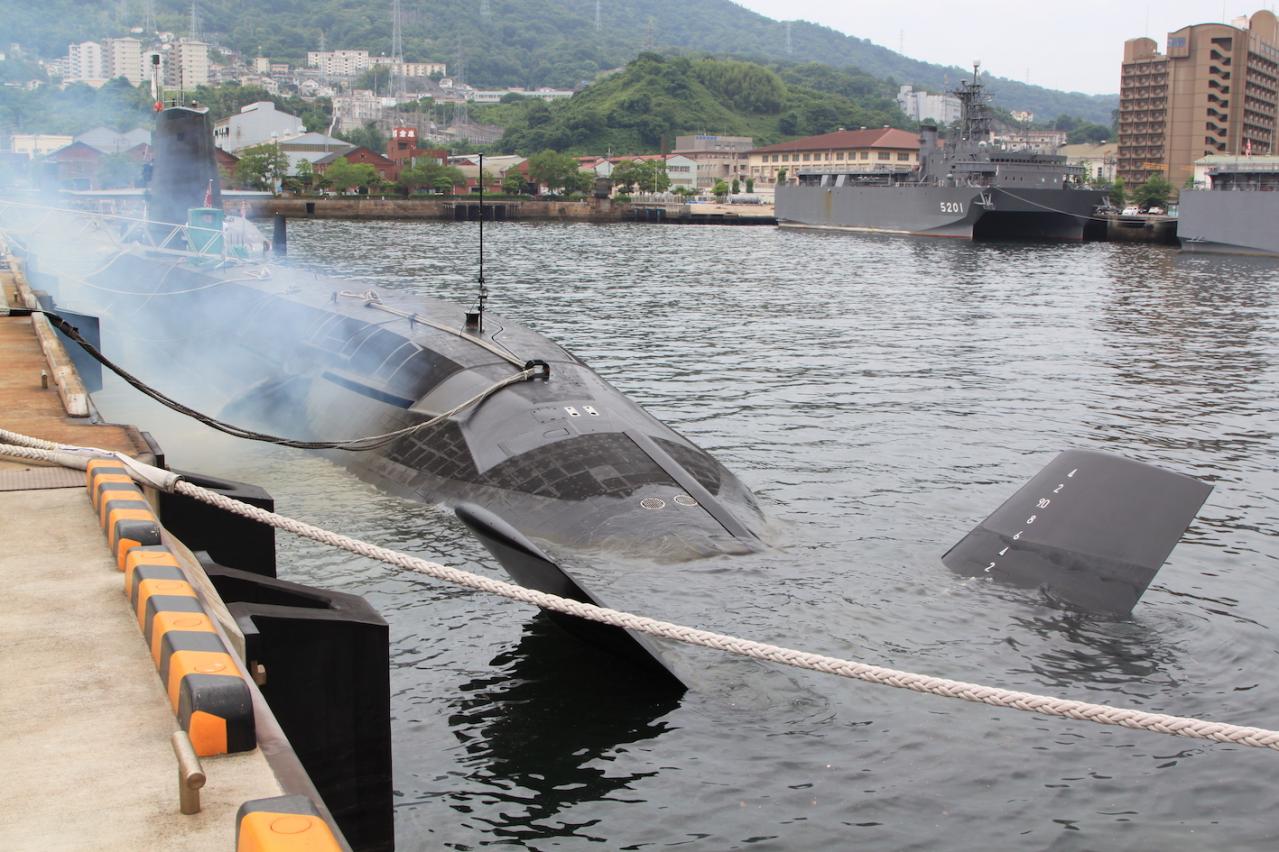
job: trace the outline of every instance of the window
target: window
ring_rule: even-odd
[[[842,151],[838,151],[840,152],[836,152],[836,160],[843,160],[844,158],[844,152]]]
[[[869,160],[869,151],[863,150],[861,152],[860,159],[865,160]]]
[[[889,160],[891,157],[891,153],[887,151],[879,151],[878,154],[878,160]]]
[[[803,161],[807,162],[811,160],[811,154],[809,153],[804,153],[803,156]]]
[[[907,152],[898,152],[897,157],[897,161],[910,161],[910,154]]]

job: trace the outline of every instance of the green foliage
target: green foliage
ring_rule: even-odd
[[[558,153],[548,149],[531,156],[528,161],[528,173],[531,181],[547,185],[551,190],[562,189],[569,191],[576,188],[576,175],[580,174],[578,162],[572,155]]]
[[[376,169],[368,163],[352,164],[344,157],[340,157],[325,169],[324,178],[327,183],[339,191],[346,191],[358,186],[368,187],[376,184],[380,181],[380,177]]]
[[[259,190],[270,190],[287,174],[289,166],[287,155],[276,146],[268,144],[263,144],[245,149],[239,153],[239,160],[236,166],[236,178],[240,183]]]
[[[1083,122],[1069,132],[1067,138],[1068,144],[1079,144],[1090,143],[1094,144],[1108,142],[1112,137],[1112,131],[1110,127],[1098,124]]]
[[[1172,184],[1161,174],[1153,174],[1145,182],[1134,189],[1132,196],[1133,202],[1143,209],[1147,209],[1151,207],[1166,207],[1167,202],[1173,191]]]
[[[839,68],[857,67],[868,74],[942,92],[972,70],[915,61],[866,40],[803,21],[792,22],[788,34],[782,23],[726,2],[688,3],[665,0],[613,0],[602,7],[604,26],[596,32],[590,10],[579,0],[490,0],[491,16],[480,17],[473,0],[438,0],[414,5],[403,26],[404,55],[416,59],[440,59],[455,64],[460,54],[465,57],[467,82],[484,87],[504,85],[574,87],[603,70],[619,67],[634,58],[651,19],[654,44],[682,52],[723,53],[729,44],[736,57],[784,63],[797,57]],[[385,6],[365,0],[204,0],[200,18],[209,38],[250,57],[261,52],[274,60],[303,64],[307,49],[317,49],[321,30],[332,47],[367,48],[373,53],[390,53],[391,32]],[[130,25],[140,24],[141,4],[132,1],[123,17],[118,3],[87,3],[82,0],[46,0],[38,4],[10,2],[0,20],[0,45],[18,41],[46,57],[65,55],[67,43],[124,34]],[[1043,115],[1071,114],[1105,124],[1117,98],[1057,92],[1015,81],[987,77],[997,104]],[[188,0],[156,0],[157,23],[163,31],[186,32],[190,9]]]
[[[444,165],[435,160],[422,158],[412,167],[402,170],[397,185],[403,192],[410,193],[421,188],[429,188],[442,192],[449,192],[456,186],[465,185],[466,178],[460,169]]]
[[[1126,189],[1125,184],[1122,178],[1116,177],[1110,187],[1110,192],[1109,197],[1112,205],[1120,208],[1124,207],[1126,200]]]
[[[326,98],[306,101],[297,96],[283,97],[269,94],[266,90],[259,87],[229,83],[217,87],[201,86],[195,90],[191,98],[209,109],[211,120],[215,122],[238,113],[242,107],[257,102],[272,102],[279,110],[301,118],[306,130],[312,132],[326,132],[332,117],[332,103]]]
[[[502,182],[502,189],[505,194],[516,195],[522,194],[525,190],[525,180],[522,174],[516,169],[511,169],[505,175]]]
[[[151,126],[153,120],[149,92],[142,87],[134,88],[123,77],[110,81],[96,90],[82,83],[74,83],[61,90],[48,85],[32,91],[17,87],[0,86],[0,127],[11,133],[32,132],[75,135],[102,125],[120,131]]]
[[[614,186],[627,193],[635,189],[641,192],[656,193],[664,192],[670,188],[670,178],[662,161],[656,160],[637,161],[625,160],[615,166],[611,176]]]
[[[336,137],[357,146],[362,146],[380,154],[385,154],[387,141],[385,134],[372,122],[367,122],[363,127],[344,133],[335,133]]]
[[[745,193],[750,194],[754,192],[754,179],[750,177],[747,177],[745,183]]]
[[[730,190],[731,194],[735,195],[740,193],[741,190],[739,178],[734,177],[732,181]]]
[[[587,153],[609,150],[634,153],[656,151],[672,144],[677,135],[711,131],[726,135],[745,135],[765,143],[787,136],[824,133],[842,126],[903,126],[907,123],[891,97],[891,87],[854,73],[834,71],[823,74],[813,68],[779,71],[743,62],[643,54],[624,70],[606,77],[566,100],[548,104],[539,100],[501,106],[501,115],[487,114],[485,120],[500,121],[508,128],[497,146],[502,151],[526,153],[546,149]],[[763,89],[757,93],[731,93],[731,87],[743,81],[756,81]],[[753,112],[733,104],[755,104],[764,110]],[[824,89],[807,88],[802,82],[815,79]],[[796,83],[783,81],[790,74]],[[840,92],[857,93],[855,98]]]
[[[716,181],[711,191],[713,195],[722,200],[730,193],[730,185],[725,181],[721,179]]]

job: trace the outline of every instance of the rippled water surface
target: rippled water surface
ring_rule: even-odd
[[[491,310],[554,337],[630,396],[716,455],[760,495],[779,535],[768,554],[600,574],[609,599],[654,616],[800,648],[1002,687],[1277,728],[1276,637],[1279,588],[1276,436],[1279,264],[1184,256],[1165,248],[1103,244],[1047,246],[847,237],[759,228],[497,224],[484,232]],[[1279,755],[994,709],[684,650],[698,676],[684,697],[654,696],[617,664],[595,657],[527,607],[452,588],[281,536],[281,576],[364,595],[391,623],[397,839],[401,849],[549,848],[826,849],[1271,849],[1279,839]],[[1033,594],[957,577],[942,567],[940,555],[1063,448],[1100,449],[1209,480],[1216,489],[1130,619],[1082,617]],[[99,399],[106,414],[140,423],[156,435],[174,463],[255,482],[272,491],[283,513],[492,576],[506,576],[446,511],[385,496],[323,459],[224,440],[110,387]],[[292,263],[351,278],[351,288],[409,289],[470,303],[477,269],[474,224],[291,222]]]

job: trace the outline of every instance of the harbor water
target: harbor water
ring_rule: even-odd
[[[1172,248],[1106,243],[1047,245],[865,237],[757,228],[498,223],[483,232],[490,310],[555,338],[657,416],[717,456],[761,496],[776,542],[766,553],[672,565],[598,564],[587,580],[609,605],[733,635],[920,672],[1045,694],[1264,727],[1279,727],[1276,629],[1279,625],[1279,440],[1279,263],[1179,254]],[[692,683],[684,696],[656,693],[621,664],[587,650],[529,607],[455,588],[280,534],[281,577],[364,595],[390,622],[396,832],[399,849],[954,849],[1271,849],[1279,842],[1279,754],[999,710],[684,649],[676,652]],[[1062,449],[1099,449],[1210,481],[1215,491],[1130,618],[1084,616],[1036,593],[952,575],[939,557]],[[134,422],[153,432],[173,465],[255,482],[275,495],[280,512],[430,559],[505,579],[505,574],[447,510],[388,497],[327,460],[298,451],[234,441],[165,411],[111,380],[96,401],[110,419]],[[290,263],[349,278],[350,289],[405,290],[474,303],[477,224],[292,221]],[[160,389],[182,399],[182,383]]]

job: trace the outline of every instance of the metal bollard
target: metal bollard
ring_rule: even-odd
[[[180,806],[180,812],[188,815],[200,813],[200,790],[206,782],[206,776],[186,730],[178,730],[172,736],[171,741],[178,763],[178,782]]]

